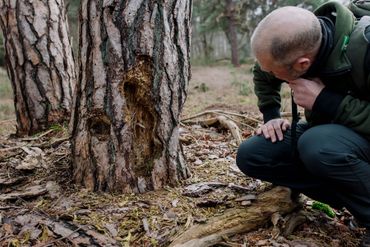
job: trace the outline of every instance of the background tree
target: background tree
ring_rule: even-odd
[[[226,4],[224,13],[226,22],[225,34],[229,41],[231,48],[231,61],[234,66],[237,67],[240,65],[239,60],[238,44],[237,29],[237,23],[238,19],[237,12],[236,0],[225,0]]]
[[[17,122],[17,135],[31,134],[44,129],[54,123],[61,123],[69,118],[72,99],[72,90],[75,78],[74,65],[70,43],[63,0],[41,0],[37,1],[27,0],[0,0],[0,23],[4,36],[6,67],[12,84]]]
[[[284,6],[297,6],[312,10],[327,1],[323,0],[308,0],[304,1],[292,0],[282,0],[280,1],[272,0],[194,0],[194,13],[192,21],[193,25],[193,58],[204,57],[208,60],[224,58],[225,54],[224,50],[227,50],[226,54],[230,59],[234,65],[238,66],[240,61],[250,56],[249,51],[249,41],[254,29],[260,21],[269,13],[276,8]],[[217,44],[223,41],[224,37],[227,41],[228,47]]]
[[[142,192],[163,187],[168,184],[174,184],[189,175],[184,160],[179,141],[179,116],[185,100],[190,71],[189,60],[190,38],[190,17],[192,1],[186,0],[152,1],[135,0],[125,1],[104,1],[82,0],[79,40],[80,51],[79,56],[79,72],[72,126],[74,177],[75,181],[91,190],[126,192]]]

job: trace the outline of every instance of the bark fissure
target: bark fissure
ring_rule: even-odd
[[[180,24],[179,22],[178,24],[177,14],[178,14],[176,9],[177,7],[178,2],[176,1],[174,2],[173,13],[173,23],[175,23],[174,28],[174,38],[177,51],[178,55],[178,67],[180,68],[184,68],[185,67],[184,56],[179,40],[179,30],[178,25],[186,24],[185,23],[185,22]],[[186,87],[184,79],[184,73],[183,69],[179,70],[180,76],[180,81],[178,90],[183,90],[186,92]],[[178,108],[181,109],[184,102],[186,101],[182,99],[182,94],[180,94],[180,99],[178,102]],[[186,93],[185,95],[186,98]]]

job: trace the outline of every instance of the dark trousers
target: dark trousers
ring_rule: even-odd
[[[345,206],[365,227],[370,227],[370,142],[352,130],[343,126],[334,124],[321,125],[309,128],[307,124],[299,123],[297,127],[297,147],[293,153],[291,142],[291,134],[289,130],[285,132],[283,141],[273,143],[262,136],[255,136],[247,140],[240,145],[237,156],[237,164],[241,171],[248,176],[271,182],[276,185],[281,185],[303,193],[312,198],[337,208]]]

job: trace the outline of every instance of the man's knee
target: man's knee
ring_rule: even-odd
[[[237,165],[242,172],[251,177],[259,178],[269,172],[269,170],[273,167],[275,162],[276,164],[281,158],[277,157],[280,156],[279,151],[282,147],[278,144],[273,144],[270,140],[266,140],[263,136],[253,136],[241,144],[238,150],[236,160]]]
[[[258,168],[262,162],[259,157],[258,152],[258,141],[254,140],[262,137],[260,137],[252,137],[241,144],[238,149],[236,159],[236,163],[240,170],[244,173],[249,176],[254,177],[258,175]]]
[[[308,171],[315,175],[323,177],[327,177],[334,172],[334,169],[347,165],[353,161],[354,155],[351,150],[351,148],[345,144],[346,138],[339,138],[340,127],[333,125],[323,125],[321,126],[314,127],[306,131],[298,140],[298,149],[300,158]]]
[[[251,149],[250,140],[245,140],[239,147],[237,153],[236,159],[236,163],[240,170],[247,175],[251,176],[249,170],[251,162],[250,161],[251,157],[253,154],[253,150]]]

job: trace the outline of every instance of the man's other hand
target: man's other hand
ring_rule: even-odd
[[[293,91],[293,97],[296,104],[308,110],[312,110],[313,105],[317,97],[321,91],[325,86],[319,78],[314,78],[310,80],[302,78],[300,78],[289,82],[289,86]]]
[[[283,139],[283,132],[284,132],[290,127],[290,123],[287,119],[283,119],[279,118],[280,119],[273,119],[267,122],[261,126],[256,130],[256,134],[259,135],[263,135],[266,139],[270,139],[272,143],[278,141],[276,140],[282,141]]]

